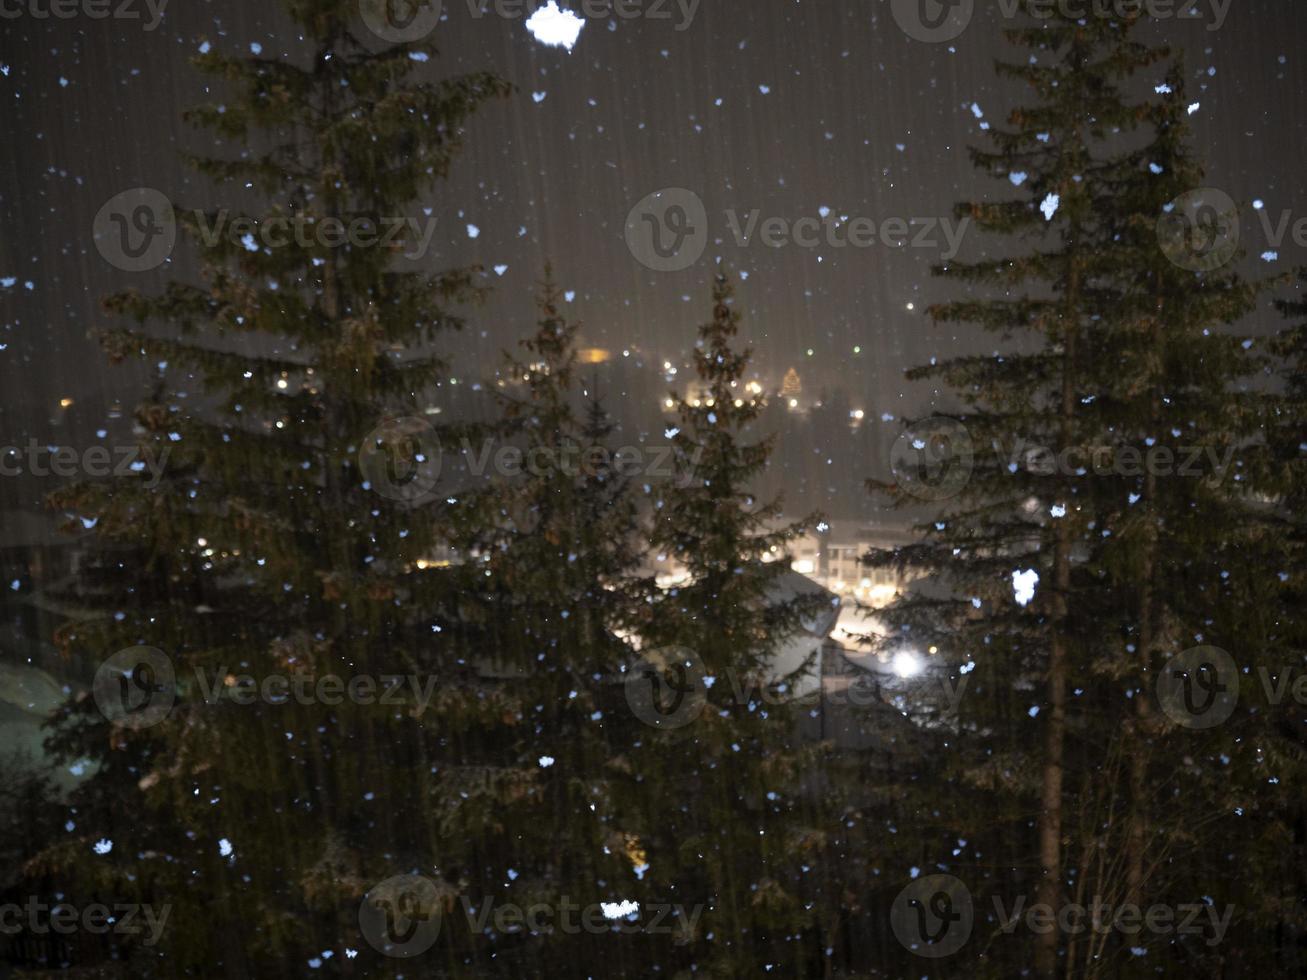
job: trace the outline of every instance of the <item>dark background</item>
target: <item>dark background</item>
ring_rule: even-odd
[[[724,208],[799,219],[820,209],[875,218],[949,215],[958,198],[1010,195],[1011,187],[976,176],[965,148],[983,141],[982,122],[1000,123],[1023,93],[996,80],[991,64],[1006,52],[996,5],[985,4],[962,37],[943,46],[918,43],[898,29],[887,0],[703,0],[688,30],[675,31],[676,20],[591,20],[571,52],[536,42],[520,20],[471,16],[463,0],[446,0],[444,20],[433,35],[442,56],[418,70],[437,76],[490,68],[516,85],[516,95],[476,115],[451,179],[430,203],[440,223],[427,262],[433,268],[481,262],[496,293],[459,339],[453,375],[465,384],[487,376],[532,322],[531,289],[550,259],[589,344],[620,351],[631,346],[653,376],[664,359],[686,364],[696,325],[706,318],[714,255],[747,277],[740,291],[760,379],[774,387],[788,366],[800,371],[806,399],[837,388],[892,438],[902,415],[926,410],[933,393],[906,385],[904,368],[960,350],[954,326],[936,327],[921,312],[947,288],[928,274],[938,253],[921,249],[738,248],[725,229]],[[149,274],[123,274],[102,260],[91,239],[91,222],[102,203],[129,186],[152,185],[187,207],[221,203],[180,161],[178,150],[203,150],[206,137],[181,122],[181,110],[205,99],[204,80],[187,63],[203,37],[231,53],[260,43],[264,55],[304,56],[276,5],[266,0],[172,0],[157,31],[145,32],[142,21],[2,19],[0,29],[0,284],[0,444],[89,445],[116,405],[129,413],[149,378],[143,365],[111,368],[87,333],[101,321],[100,297],[128,285],[154,292],[172,275],[194,276],[188,254]],[[1209,161],[1208,181],[1244,204],[1262,198],[1273,216],[1302,207],[1306,15],[1296,0],[1234,0],[1222,29],[1168,20],[1157,28],[1186,53],[1195,139]],[[703,196],[718,243],[684,273],[654,273],[634,261],[622,240],[625,217],[635,201],[664,186],[688,187]],[[1249,209],[1243,226],[1249,272],[1284,273],[1307,260],[1302,250],[1286,240],[1273,264],[1260,261],[1264,238]],[[56,479],[0,479],[0,509],[28,508]],[[980,255],[986,244],[971,234],[961,257]]]

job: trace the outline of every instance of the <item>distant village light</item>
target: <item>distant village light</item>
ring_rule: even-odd
[[[909,678],[920,674],[923,669],[923,665],[920,659],[914,652],[904,650],[896,654],[892,666],[895,673],[902,678]]]

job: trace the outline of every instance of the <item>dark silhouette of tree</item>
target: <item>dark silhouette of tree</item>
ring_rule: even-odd
[[[814,763],[816,749],[796,743],[796,709],[783,695],[810,663],[783,677],[775,676],[774,657],[781,644],[801,631],[803,621],[831,600],[822,592],[793,591],[787,544],[818,520],[816,515],[785,525],[779,500],[758,501],[750,489],[772,451],[769,439],[746,442],[742,432],[759,414],[763,402],[744,391],[749,352],[736,347],[740,321],[727,277],[719,275],[713,288],[713,318],[701,327],[694,361],[701,390],[697,405],[679,398],[672,442],[676,475],[654,503],[653,548],[682,565],[686,577],[656,599],[652,620],[643,633],[654,669],[667,671],[669,685],[688,685],[703,699],[690,725],[651,732],[636,757],[636,770],[658,781],[664,803],[644,835],[653,881],[677,894],[681,902],[705,907],[685,962],[720,975],[755,975],[770,967],[795,976],[821,972],[823,904],[818,901],[818,867],[824,858],[829,825],[821,818],[825,801],[805,796],[803,776]]]
[[[359,945],[357,907],[370,882],[416,866],[439,831],[423,793],[428,774],[425,743],[432,735],[417,686],[392,690],[384,676],[433,677],[438,626],[457,611],[453,576],[425,576],[416,567],[446,536],[439,510],[413,507],[423,486],[422,427],[382,422],[415,416],[446,371],[436,341],[463,325],[458,308],[479,298],[479,269],[429,273],[397,260],[413,244],[408,225],[396,240],[387,235],[449,171],[469,116],[507,86],[487,73],[422,83],[410,75],[434,50],[422,42],[382,47],[360,39],[356,3],[330,0],[286,5],[312,52],[310,59],[227,55],[218,41],[194,61],[222,90],[186,117],[231,151],[191,161],[216,184],[222,208],[177,217],[203,262],[203,283],[173,282],[157,297],[125,292],[107,300],[105,311],[136,323],[103,332],[112,359],[142,357],[159,366],[160,390],[136,414],[144,447],[173,449],[166,477],[154,491],[129,481],[81,485],[60,495],[56,505],[92,521],[103,548],[96,573],[78,597],[93,613],[63,630],[62,644],[103,658],[124,647],[156,647],[176,673],[175,707],[151,728],[127,711],[109,725],[88,699],[69,708],[52,741],[63,758],[90,758],[99,767],[70,803],[76,829],[45,855],[53,866],[173,909],[163,940],[150,951],[160,972],[236,976],[296,974],[329,949]],[[357,691],[302,697],[274,687],[243,705],[232,698],[239,675],[307,680],[310,693],[326,678],[360,679]],[[171,698],[175,692],[139,658],[120,680],[133,697]]]

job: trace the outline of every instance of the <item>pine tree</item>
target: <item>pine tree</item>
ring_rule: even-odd
[[[1245,834],[1226,816],[1266,795],[1257,780],[1230,779],[1220,756],[1241,759],[1246,774],[1264,768],[1245,747],[1256,740],[1243,715],[1211,733],[1191,731],[1167,716],[1175,706],[1159,700],[1178,655],[1204,643],[1228,649],[1253,673],[1265,654],[1250,638],[1265,629],[1245,617],[1246,597],[1275,589],[1271,566],[1250,557],[1264,552],[1271,538],[1259,499],[1271,489],[1263,425],[1268,409],[1265,346],[1231,328],[1253,312],[1267,281],[1247,281],[1234,270],[1233,259],[1195,263],[1176,253],[1168,230],[1176,209],[1201,192],[1203,173],[1190,144],[1183,68],[1173,67],[1148,114],[1152,138],[1123,162],[1117,187],[1118,229],[1112,272],[1105,276],[1114,298],[1094,330],[1096,377],[1092,381],[1101,442],[1116,460],[1143,459],[1142,472],[1113,466],[1086,483],[1085,504],[1093,510],[1100,541],[1086,568],[1081,600],[1093,614],[1106,641],[1090,663],[1092,674],[1107,681],[1096,730],[1119,737],[1124,791],[1098,814],[1099,825],[1120,827],[1120,837],[1087,834],[1082,852],[1119,846],[1122,860],[1114,875],[1096,877],[1085,865],[1076,870],[1080,888],[1120,894],[1127,904],[1186,903],[1204,894],[1232,897],[1212,882],[1220,873],[1208,858],[1222,842]],[[1190,962],[1227,955],[1184,943]],[[1255,950],[1264,940],[1241,930],[1234,942]],[[1202,449],[1201,467],[1192,472],[1193,449]],[[1177,771],[1176,757],[1195,760]]]
[[[442,830],[434,861],[443,882],[475,909],[510,901],[526,909],[540,902],[556,912],[568,904],[648,902],[635,823],[651,804],[635,784],[628,760],[637,726],[615,696],[622,666],[632,653],[621,637],[644,616],[638,517],[631,477],[616,464],[608,439],[613,427],[593,392],[578,415],[577,325],[562,317],[560,292],[547,273],[539,299],[538,330],[522,342],[523,356],[508,358],[494,390],[502,410],[489,439],[476,451],[500,460],[492,477],[460,498],[464,588],[458,655],[441,667],[452,693],[440,708],[448,732],[432,759],[438,775],[430,801]],[[454,925],[439,940],[451,964],[485,975],[519,976],[526,972],[636,974],[667,938],[645,935],[625,920],[595,933],[535,932],[487,937]],[[608,934],[619,925],[630,935]]]
[[[177,672],[177,704],[156,726],[106,725],[88,699],[70,708],[54,742],[65,757],[93,759],[100,768],[73,800],[69,838],[44,861],[174,909],[162,943],[152,951],[160,972],[239,976],[299,973],[310,958],[332,970],[345,962],[344,945],[359,946],[357,908],[368,883],[416,865],[437,833],[421,794],[427,723],[413,690],[393,707],[347,697],[340,702],[234,704],[227,695],[236,676],[431,677],[433,629],[455,612],[452,576],[423,576],[416,567],[447,533],[435,509],[414,510],[403,486],[378,487],[377,451],[398,453],[402,439],[381,418],[413,416],[446,373],[433,341],[462,325],[457,310],[481,295],[476,268],[432,274],[399,265],[385,234],[449,171],[469,116],[508,87],[487,73],[429,82],[410,77],[435,50],[419,42],[375,50],[361,39],[353,2],[287,3],[313,52],[306,63],[270,56],[231,56],[205,44],[195,66],[225,86],[213,102],[187,114],[230,152],[191,161],[220,189],[225,208],[177,216],[202,261],[203,283],[172,282],[160,296],[122,293],[107,300],[106,311],[136,323],[104,331],[104,344],[115,361],[138,356],[158,366],[162,391],[136,415],[145,446],[173,448],[166,479],[152,492],[128,482],[80,486],[60,496],[56,505],[93,523],[105,547],[100,579],[84,597],[97,615],[70,624],[60,639],[70,649],[100,655],[139,645],[159,648]],[[238,208],[257,194],[263,210],[248,216]],[[302,233],[273,236],[288,221]],[[367,231],[340,242],[339,228]],[[112,851],[92,853],[97,840],[111,842]],[[124,680],[149,681],[138,668]]]
[[[1101,24],[1063,25],[1057,30],[1014,34],[1037,51],[1049,37],[1064,59],[1050,71],[1036,57],[1016,71],[1047,96],[1039,109],[1015,112],[1021,131],[997,134],[1001,153],[975,155],[980,166],[1029,190],[1029,198],[1010,206],[976,206],[977,221],[992,232],[1019,233],[1046,220],[1056,248],[943,271],[1006,291],[1005,299],[960,300],[931,310],[939,321],[967,320],[1004,334],[1026,325],[1044,335],[1038,351],[957,359],[913,373],[945,379],[967,407],[964,421],[976,450],[970,482],[929,531],[928,544],[874,560],[916,566],[945,586],[920,592],[888,614],[898,628],[890,641],[938,646],[974,670],[962,713],[964,784],[999,794],[988,808],[1010,832],[980,835],[983,847],[1009,855],[1007,881],[973,872],[986,889],[1022,888],[1027,847],[1018,801],[1039,792],[1037,901],[1054,907],[1101,897],[1114,906],[1196,902],[1218,890],[1210,852],[1237,831],[1223,819],[1243,807],[1273,813],[1267,793],[1222,772],[1231,757],[1245,757],[1248,772],[1267,771],[1257,757],[1268,743],[1223,731],[1203,741],[1160,716],[1156,691],[1172,657],[1200,643],[1242,644],[1249,665],[1247,597],[1271,586],[1253,554],[1265,554],[1266,532],[1255,498],[1269,487],[1259,429],[1267,414],[1263,354],[1229,327],[1254,310],[1264,283],[1245,281],[1219,260],[1194,271],[1168,234],[1175,202],[1201,185],[1202,173],[1189,147],[1181,70],[1174,69],[1147,105],[1129,105],[1109,80],[1148,66],[1161,55],[1100,34]],[[1036,971],[1085,976],[1144,955],[1216,961],[1228,954],[1166,937],[1065,937],[1053,930],[1036,939]],[[1041,753],[1031,753],[1028,694],[1042,682],[1047,694],[1029,712],[1047,719]],[[1145,122],[1150,138],[1133,151],[1104,146],[1104,137]],[[1009,577],[1025,568],[1038,572],[1033,602],[1003,594]],[[1199,473],[1181,467],[1192,446],[1213,450]],[[1242,942],[1252,956],[1260,942],[1249,933]],[[1016,286],[1042,284],[1043,291],[1018,292]]]
[[[635,768],[660,782],[662,804],[643,835],[653,880],[684,903],[706,906],[686,962],[713,975],[753,975],[770,967],[794,976],[818,972],[823,942],[814,937],[822,921],[815,897],[828,826],[821,819],[821,802],[806,798],[800,777],[812,763],[812,752],[797,746],[795,710],[784,698],[764,696],[770,683],[783,693],[796,677],[774,677],[771,659],[780,644],[801,631],[804,619],[830,600],[822,593],[787,593],[788,543],[817,521],[816,517],[785,524],[779,500],[758,501],[749,489],[771,454],[771,440],[746,441],[763,404],[742,387],[750,353],[735,348],[740,322],[730,282],[723,274],[714,282],[712,319],[700,328],[694,363],[702,391],[695,400],[676,399],[677,424],[671,432],[675,476],[655,501],[652,543],[657,552],[685,567],[685,578],[656,599],[653,616],[641,634],[653,665],[668,667],[672,686],[697,677],[701,711],[689,726],[651,731]]]
[[[937,323],[969,323],[1018,345],[1004,352],[951,358],[909,372],[909,378],[943,381],[964,407],[961,418],[974,450],[964,449],[971,476],[942,514],[923,526],[925,542],[872,560],[927,574],[937,587],[918,591],[885,615],[892,628],[886,643],[939,651],[951,668],[971,674],[959,717],[960,785],[964,792],[993,793],[983,828],[939,828],[942,847],[960,836],[974,843],[951,867],[976,866],[968,884],[975,893],[1015,883],[1028,888],[1027,863],[1034,851],[1034,901],[1057,909],[1064,904],[1068,798],[1068,700],[1090,662],[1084,639],[1096,631],[1077,599],[1076,569],[1082,552],[1096,548],[1095,514],[1085,506],[1084,473],[1031,471],[1031,453],[1060,458],[1066,451],[1094,445],[1101,431],[1090,382],[1094,332],[1110,301],[1102,277],[1115,256],[1111,217],[1121,153],[1110,144],[1136,127],[1143,113],[1125,89],[1132,77],[1164,55],[1131,39],[1135,18],[1075,17],[1059,12],[1005,33],[1026,57],[997,64],[998,77],[1023,82],[1034,98],[989,132],[995,148],[970,151],[976,169],[1018,187],[1015,199],[958,206],[980,231],[1003,237],[1020,250],[1015,255],[949,264],[938,271],[952,281],[993,294],[934,305],[929,313]],[[1055,930],[1035,937],[1033,963],[1037,976],[1052,976],[1057,966],[1058,936]],[[1015,594],[1013,574],[1038,575],[1034,597],[1023,602]],[[1012,869],[999,877],[981,869],[996,865]],[[1033,808],[1036,840],[1026,835]]]

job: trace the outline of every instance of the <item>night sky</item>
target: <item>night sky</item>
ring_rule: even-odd
[[[432,268],[481,262],[496,293],[457,340],[456,376],[482,377],[532,324],[531,288],[549,260],[589,343],[614,349],[637,345],[647,359],[684,361],[708,304],[715,256],[747,278],[739,290],[760,376],[774,384],[793,365],[808,391],[840,387],[873,419],[920,410],[931,392],[908,389],[903,369],[959,350],[954,328],[933,326],[921,311],[947,293],[928,273],[941,249],[738,247],[729,234],[725,209],[793,219],[830,212],[874,218],[948,217],[961,197],[1010,195],[1012,187],[974,175],[965,148],[984,141],[983,123],[1000,124],[1022,93],[995,81],[991,63],[1006,52],[997,5],[982,3],[971,26],[951,44],[921,44],[899,30],[887,0],[704,0],[686,30],[673,3],[667,19],[589,19],[572,50],[541,45],[518,19],[471,15],[464,0],[447,0],[435,37],[442,56],[418,69],[436,76],[490,68],[513,82],[517,92],[473,117],[464,153],[430,205],[439,224],[427,262]],[[178,150],[204,151],[207,137],[182,123],[180,111],[204,99],[203,80],[187,63],[204,37],[223,50],[303,56],[275,5],[267,0],[171,0],[159,28],[149,33],[138,20],[0,18],[0,339],[1,443],[87,441],[116,400],[129,410],[147,377],[142,367],[111,367],[86,333],[100,322],[99,298],[126,285],[156,292],[170,276],[195,277],[187,254],[155,272],[128,275],[106,264],[91,240],[91,222],[105,200],[134,185],[157,187],[183,206],[212,206],[214,198],[179,159]],[[1168,39],[1185,49],[1195,138],[1209,161],[1208,181],[1245,205],[1260,199],[1276,221],[1283,208],[1307,217],[1303,164],[1307,15],[1292,0],[1235,0],[1215,32],[1211,1],[1201,0],[1199,21],[1163,25]],[[715,239],[698,262],[682,272],[653,272],[634,260],[622,237],[627,213],[646,194],[673,185],[701,195]],[[1249,271],[1286,272],[1307,261],[1305,251],[1286,239],[1272,264],[1258,257],[1270,247],[1250,209],[1243,226]],[[979,257],[987,244],[973,232],[960,257]],[[0,506],[14,507],[16,489],[6,484]]]

